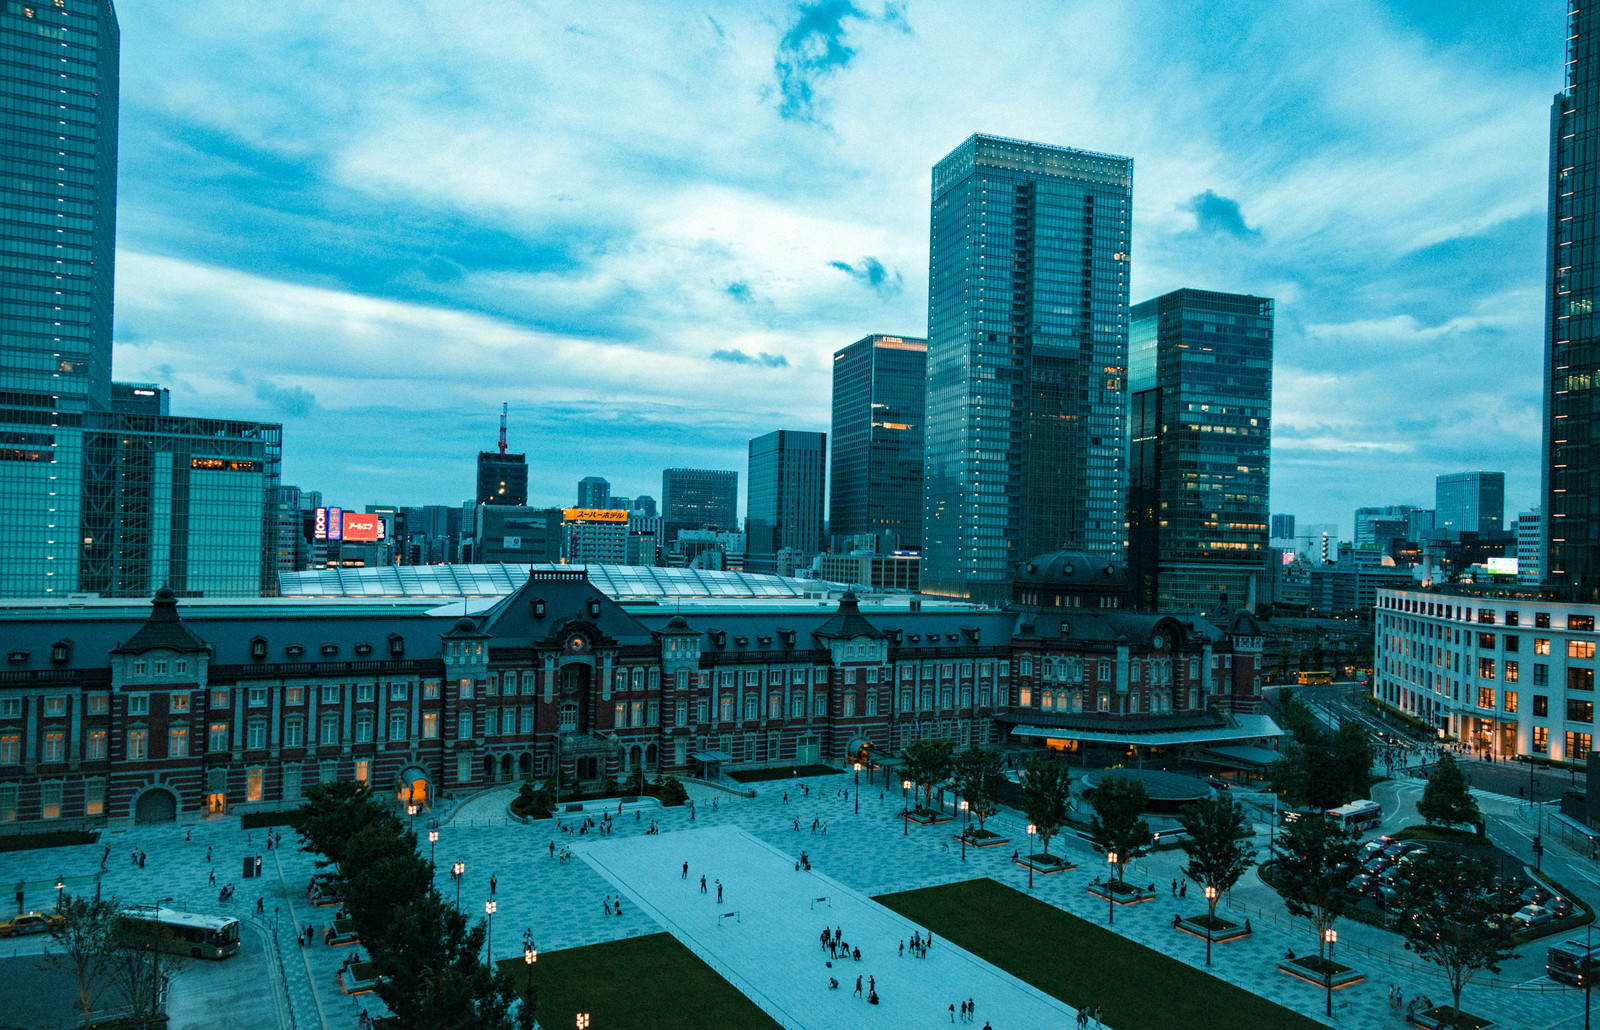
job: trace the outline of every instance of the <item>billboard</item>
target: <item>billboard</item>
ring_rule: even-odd
[[[344,512],[342,518],[342,538],[348,541],[367,542],[385,539],[385,529],[382,517],[375,514],[362,514],[351,512]]]
[[[617,509],[566,508],[563,511],[563,519],[567,522],[588,522],[627,523],[629,519],[629,511]]]
[[[343,524],[343,509],[336,507],[316,507],[314,511],[314,529],[313,538],[319,540],[342,540]]]

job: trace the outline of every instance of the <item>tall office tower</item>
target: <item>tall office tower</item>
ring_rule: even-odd
[[[1375,549],[1387,551],[1397,541],[1416,541],[1423,522],[1429,530],[1432,526],[1432,512],[1414,505],[1363,506],[1354,510],[1353,544],[1359,549]],[[1428,518],[1421,518],[1425,512]]]
[[[476,504],[523,506],[527,503],[528,468],[525,453],[508,453],[507,440],[507,410],[503,403],[497,452],[480,452],[477,461],[476,486]]]
[[[657,504],[655,499],[649,495],[637,495],[633,501],[633,510],[643,511],[647,517],[655,518],[657,514]]]
[[[1600,601],[1600,476],[1595,455],[1600,433],[1600,404],[1595,403],[1593,388],[1600,384],[1600,324],[1593,309],[1596,292],[1595,270],[1600,261],[1600,227],[1595,224],[1600,203],[1600,123],[1595,118],[1600,96],[1600,10],[1580,0],[1569,0],[1565,89],[1556,95],[1551,108],[1542,481],[1545,585],[1564,599]]]
[[[738,475],[736,471],[678,468],[663,469],[661,507],[664,541],[670,543],[678,530],[710,528],[731,531],[739,531],[737,511]]]
[[[1292,539],[1295,535],[1295,516],[1291,514],[1276,514],[1271,516],[1270,523],[1270,538],[1275,539]]]
[[[927,340],[872,334],[834,353],[832,409],[829,531],[837,550],[858,546],[859,540],[845,543],[847,538],[878,537],[877,553],[921,546]]]
[[[1132,159],[974,134],[934,167],[932,181],[922,587],[925,592],[998,602],[1008,600],[1014,567],[1035,555],[1070,548],[1120,559],[1123,548],[1124,456]]]
[[[826,474],[826,433],[808,431],[778,430],[750,440],[747,488],[746,572],[774,572],[777,553],[790,550],[808,558],[821,552]]]
[[[1484,533],[1501,532],[1504,521],[1505,474],[1501,472],[1474,471],[1440,475],[1436,479],[1435,530],[1442,531]]]
[[[1128,383],[1130,398],[1129,498],[1128,503],[1129,564],[1137,606],[1151,611],[1194,610],[1210,613],[1254,606],[1258,578],[1267,567],[1272,365],[1274,322],[1273,300],[1261,297],[1182,289],[1137,304],[1130,311]]]
[[[1530,511],[1519,513],[1515,520],[1516,550],[1518,562],[1518,583],[1528,585],[1537,585],[1541,582],[1542,558],[1541,554],[1543,521],[1541,509],[1536,507]]]
[[[596,476],[588,476],[579,481],[577,495],[577,508],[604,509],[611,506],[610,484],[606,479]]]
[[[67,7],[43,0],[34,4],[6,3],[0,20],[0,148],[0,278],[7,300],[0,312],[0,554],[0,597],[64,595],[78,588],[82,541],[83,435],[86,420],[110,408],[120,29],[110,0],[76,0]]]

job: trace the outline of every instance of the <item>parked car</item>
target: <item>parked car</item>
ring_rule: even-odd
[[[1542,886],[1534,885],[1522,891],[1519,897],[1523,905],[1544,905],[1557,896],[1554,892]]]
[[[46,932],[52,925],[61,921],[63,917],[56,915],[48,915],[37,912],[25,912],[0,921],[0,937]]]
[[[1363,844],[1357,852],[1357,860],[1364,866],[1371,860],[1378,856],[1389,846],[1397,842],[1392,838],[1387,836],[1380,836]]]
[[[1550,922],[1555,918],[1554,913],[1548,908],[1537,905],[1526,905],[1514,912],[1511,918],[1523,928],[1530,928],[1540,926]]]
[[[1221,777],[1215,776],[1208,776],[1205,782],[1210,786],[1217,790],[1225,791],[1230,790],[1232,786],[1231,782]]]

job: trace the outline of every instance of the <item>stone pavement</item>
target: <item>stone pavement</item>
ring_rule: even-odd
[[[447,901],[458,897],[450,866],[464,861],[460,905],[481,919],[492,875],[497,878],[491,944],[496,959],[520,957],[522,932],[529,929],[543,952],[657,932],[663,928],[630,897],[621,917],[600,914],[602,900],[619,887],[580,856],[561,862],[562,847],[594,842],[646,849],[671,835],[737,827],[787,857],[807,850],[816,873],[866,896],[987,876],[1026,891],[1028,871],[1010,862],[1012,849],[1028,850],[1022,818],[1008,811],[988,822],[1012,841],[995,849],[968,848],[964,863],[950,825],[902,827],[900,791],[863,782],[859,816],[849,774],[762,782],[751,799],[692,784],[693,809],[627,808],[608,837],[580,834],[572,817],[522,824],[506,814],[515,785],[487,790],[440,814],[436,884]],[[333,909],[312,907],[304,891],[315,868],[312,856],[297,851],[286,831],[283,849],[265,850],[263,831],[243,832],[236,817],[194,823],[188,843],[184,825],[139,826],[102,835],[112,849],[101,889],[129,903],[172,898],[171,904],[200,911],[231,911],[265,932],[246,935],[245,955],[274,941],[262,956],[264,972],[286,1001],[282,1026],[353,1028],[362,1006],[381,1011],[373,996],[346,997],[335,982],[341,958],[350,950],[322,945],[319,931],[331,922]],[[1212,974],[1321,1020],[1325,992],[1277,971],[1274,963],[1290,947],[1300,954],[1315,947],[1308,925],[1287,919],[1276,897],[1252,870],[1218,908],[1225,917],[1252,920],[1253,937],[1214,946]],[[1445,1002],[1449,996],[1443,977],[1408,954],[1392,934],[1346,920],[1339,923],[1339,958],[1368,974],[1369,982],[1336,991],[1334,1025],[1352,1027],[1403,1026],[1402,1013],[1387,1006],[1389,984]],[[1465,990],[1464,1005],[1509,1027],[1549,1028],[1581,1026],[1582,996],[1534,976],[1545,947],[1541,941],[1501,979],[1485,973]],[[103,848],[87,845],[0,855],[0,884],[29,880],[28,908],[53,905],[55,877],[66,876],[70,889],[91,891]],[[1114,930],[1198,967],[1204,966],[1205,941],[1172,929],[1172,916],[1202,912],[1205,903],[1193,895],[1181,902],[1164,892],[1157,902],[1119,909]],[[1084,889],[1104,872],[1104,860],[1081,840],[1056,838],[1051,851],[1068,853],[1079,869],[1034,879],[1035,896],[1093,922],[1105,922],[1105,904]],[[1149,855],[1129,868],[1129,879],[1166,887],[1179,871],[1181,851]],[[239,892],[232,905],[220,904],[206,874],[215,866],[219,883],[233,881]],[[241,860],[261,854],[265,879],[241,880]],[[295,932],[307,925],[319,933],[313,945],[297,946]],[[149,853],[146,868],[132,865],[128,853],[139,847]],[[929,984],[927,1003],[944,1008],[943,991]],[[417,820],[423,854],[429,854],[425,822]],[[659,838],[644,834],[653,819],[662,831]],[[263,916],[253,916],[256,896],[263,897]]]

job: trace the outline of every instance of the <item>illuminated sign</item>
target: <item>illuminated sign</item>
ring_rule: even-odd
[[[314,509],[314,539],[321,540],[327,539],[328,519],[328,510],[324,507],[319,506]]]
[[[1489,557],[1486,564],[1489,571],[1496,574],[1519,575],[1519,559],[1515,557]]]
[[[327,512],[327,540],[341,540],[343,525],[342,521],[343,511],[340,507],[328,507]]]
[[[346,511],[342,518],[342,537],[348,541],[376,541],[384,539],[384,523],[380,516],[373,514],[360,514]]]
[[[563,519],[567,522],[588,522],[627,523],[629,519],[629,512],[618,509],[567,508],[563,510]]]

